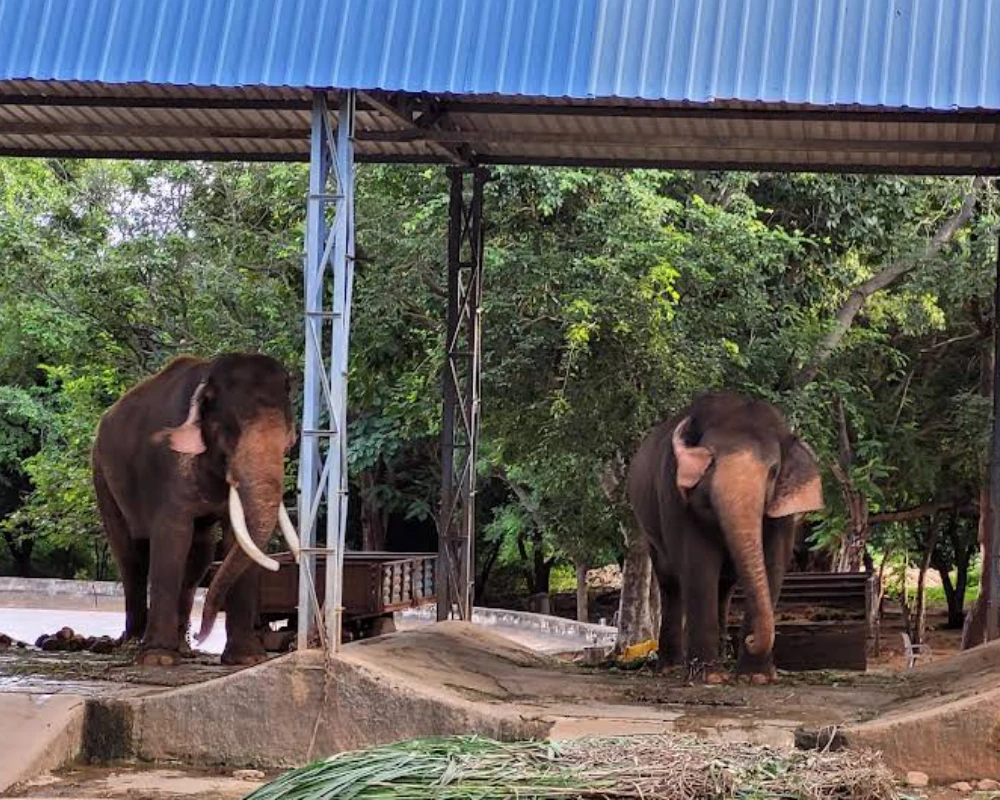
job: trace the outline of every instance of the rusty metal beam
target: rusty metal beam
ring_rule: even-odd
[[[809,152],[817,150],[832,152],[868,152],[949,154],[958,153],[996,153],[995,143],[982,141],[869,139],[769,138],[676,135],[667,133],[640,135],[609,136],[604,134],[534,132],[512,129],[502,130],[480,129],[449,130],[431,129],[406,131],[404,139],[394,132],[382,131],[366,131],[358,134],[361,141],[382,143],[424,141],[453,143],[516,144],[520,147],[577,145],[593,147],[639,147],[658,150],[686,150],[697,149],[731,151],[758,151]]]
[[[454,617],[471,621],[473,592],[476,497],[476,460],[479,430],[481,363],[481,312],[483,253],[483,187],[488,177],[485,169],[467,169],[452,167],[448,171],[451,184],[448,235],[448,290],[446,336],[446,359],[442,377],[443,411],[441,435],[442,473],[437,590],[439,621]]]
[[[428,116],[422,124],[415,120],[406,108],[400,108],[370,93],[360,93],[360,97],[368,107],[372,108],[402,126],[400,133],[402,137],[401,141],[426,140],[451,163],[457,165],[467,165],[468,161],[457,148],[444,143],[433,136],[429,138],[426,135],[428,131],[437,132],[433,126],[437,120]]]

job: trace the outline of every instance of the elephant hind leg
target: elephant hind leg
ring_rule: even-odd
[[[680,585],[676,577],[672,575],[656,578],[660,584],[661,608],[661,619],[658,646],[658,666],[661,671],[683,663],[683,612]]]
[[[147,621],[147,589],[149,565],[149,540],[134,538],[122,512],[115,499],[99,466],[94,465],[93,480],[98,508],[111,551],[119,570],[123,585],[126,610],[126,623],[122,641],[140,640],[144,637]]]

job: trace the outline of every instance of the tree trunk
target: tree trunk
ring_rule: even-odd
[[[978,537],[981,560],[980,593],[977,599],[970,608],[964,623],[961,645],[962,650],[969,649],[984,643],[986,638],[987,618],[990,591],[991,553],[989,530],[990,526],[989,495],[988,486],[984,485],[980,491],[980,508]]]
[[[867,498],[853,483],[850,472],[853,461],[853,452],[850,427],[842,399],[838,397],[835,403],[838,421],[838,456],[836,461],[831,464],[831,469],[838,481],[845,506],[849,511],[850,529],[842,544],[836,565],[836,572],[860,572],[869,532],[869,515]]]
[[[923,643],[926,623],[926,608],[925,595],[926,575],[930,565],[940,532],[940,528],[936,523],[936,518],[930,517],[929,528],[924,547],[924,553],[922,558],[918,577],[916,601],[916,616],[913,633],[913,644]],[[955,516],[953,515],[949,524],[955,525]]]
[[[935,554],[932,560],[932,566],[939,572],[947,603],[947,619],[946,628],[952,630],[962,629],[964,621],[964,603],[968,580],[968,571],[972,555],[975,549],[963,545],[957,533],[957,525],[950,527],[947,532],[950,542],[951,548],[955,555],[955,563],[956,579],[953,585],[950,574],[950,566]]]
[[[981,554],[980,594],[970,609],[964,623],[961,645],[962,651],[984,643],[986,638],[992,566],[992,558],[990,542],[991,521],[989,507],[989,458],[980,471],[981,478],[980,483],[978,540]],[[981,351],[980,364],[980,394],[985,398],[993,398],[993,377],[995,357],[992,346],[987,346]]]
[[[873,598],[874,614],[874,630],[875,639],[874,650],[876,658],[881,655],[881,622],[883,615],[884,608],[885,590],[884,575],[886,565],[891,554],[891,551],[887,551],[883,556],[882,560],[879,567],[878,576],[877,596]]]
[[[373,468],[362,470],[359,476],[361,501],[360,516],[362,532],[362,549],[368,552],[380,552],[385,550],[387,534],[388,519],[382,508],[374,498],[374,488],[380,483],[382,470],[381,460]]]
[[[650,567],[649,594],[648,606],[649,626],[649,639],[658,639],[661,622],[661,596],[659,584],[654,570]]]
[[[962,629],[964,620],[965,597],[967,592],[969,567],[976,548],[965,548],[961,552],[956,564],[956,580],[955,589],[956,603],[954,611],[949,607],[949,614],[948,627],[954,629]]]
[[[474,587],[474,605],[482,605],[483,600],[490,575],[493,568],[499,555],[503,542],[503,538],[498,538],[493,544],[487,553],[480,572]]]
[[[576,606],[577,620],[581,622],[589,622],[588,593],[587,579],[588,567],[587,563],[579,560],[576,564]]]
[[[932,565],[940,577],[946,600],[948,612],[948,620],[946,626],[949,629],[961,628],[963,623],[962,602],[955,586],[951,581],[949,565],[934,555]]]
[[[628,547],[622,579],[622,588],[620,600],[616,651],[620,652],[629,646],[655,638],[650,611],[651,583],[655,585],[655,579],[652,575],[652,567],[645,539],[639,532],[630,532],[623,530]]]
[[[900,592],[899,601],[901,615],[901,619],[903,630],[913,639],[916,634],[912,622],[912,618],[909,605],[907,598],[905,571],[907,562],[905,560],[903,565],[904,571],[904,575],[902,587]]]
[[[13,561],[17,578],[33,578],[32,563],[32,555],[34,544],[34,540],[28,536],[24,536],[8,531],[4,531],[4,539]]]
[[[532,557],[533,564],[532,571],[532,593],[538,595],[548,595],[550,590],[550,578],[555,559],[545,557],[541,531],[535,530],[532,535],[533,552]]]

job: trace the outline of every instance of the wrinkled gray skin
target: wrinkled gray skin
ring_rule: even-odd
[[[790,430],[779,411],[767,403],[730,392],[701,395],[689,407],[648,433],[632,462],[628,479],[628,493],[636,519],[647,540],[661,593],[662,613],[659,646],[661,669],[683,662],[690,678],[716,683],[730,679],[720,668],[720,643],[724,633],[731,595],[738,580],[744,588],[746,606],[735,673],[758,684],[773,681],[774,608],[794,544],[797,526],[803,514],[824,507],[816,456]]]

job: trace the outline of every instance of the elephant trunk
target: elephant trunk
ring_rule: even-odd
[[[747,652],[756,656],[766,655],[773,649],[775,630],[774,612],[763,550],[763,521],[767,480],[767,466],[748,453],[738,453],[719,460],[713,487],[713,504],[720,522],[729,552],[742,585],[752,623],[751,631],[744,643]]]
[[[287,440],[286,427],[283,420],[266,419],[248,426],[241,438],[231,462],[228,475],[230,485],[229,520],[235,535],[236,543],[229,551],[209,587],[204,606],[200,630],[196,638],[199,645],[206,640],[231,588],[254,563],[269,569],[276,569],[278,564],[262,553],[279,522],[282,500],[284,447]]]

